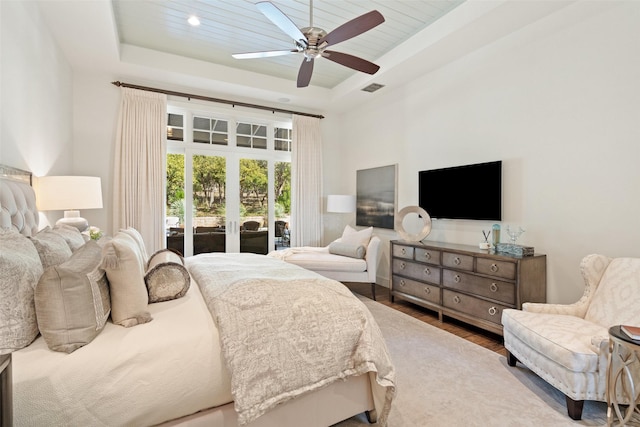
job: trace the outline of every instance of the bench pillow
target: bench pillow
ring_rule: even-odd
[[[363,259],[366,253],[366,248],[361,244],[355,244],[342,242],[333,241],[329,246],[329,253],[354,258]]]

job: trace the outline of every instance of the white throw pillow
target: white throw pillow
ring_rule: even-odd
[[[368,245],[373,231],[373,227],[369,227],[365,229],[358,231],[348,225],[344,229],[340,242],[344,243],[348,245],[357,246],[363,246],[366,248]]]
[[[105,244],[102,250],[103,258],[103,268],[106,272],[110,287],[111,307],[111,315],[113,323],[127,327],[133,326],[151,321],[152,317],[148,311],[148,296],[144,278],[145,266],[139,246],[135,239],[125,232],[120,232]]]

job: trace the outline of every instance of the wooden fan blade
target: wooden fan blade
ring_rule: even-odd
[[[247,59],[260,58],[280,56],[299,53],[301,51],[295,50],[280,50],[278,51],[267,51],[257,52],[241,53],[233,54],[232,57],[236,59]]]
[[[323,57],[337,63],[350,68],[366,73],[370,74],[374,74],[381,68],[377,65],[361,58],[351,55],[339,52],[325,50],[322,54],[322,58]]]
[[[294,23],[278,8],[273,3],[266,1],[256,3],[256,5],[261,12],[271,21],[295,41],[305,47],[309,45],[306,37]]]
[[[377,26],[385,21],[384,17],[376,10],[374,10],[351,20],[330,32],[319,40],[318,47],[324,43],[328,45],[334,45],[338,43],[349,39],[367,31]]]
[[[299,70],[297,81],[297,87],[300,88],[308,86],[313,72],[314,60],[312,59],[305,58],[303,61]]]

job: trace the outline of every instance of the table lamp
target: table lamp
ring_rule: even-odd
[[[55,225],[62,224],[76,227],[80,232],[85,231],[88,227],[88,221],[80,216],[80,209],[96,209],[103,208],[101,188],[101,181],[100,177],[77,176],[46,176],[37,178],[37,205],[38,209],[47,211],[56,210],[64,210],[64,217],[58,220]]]

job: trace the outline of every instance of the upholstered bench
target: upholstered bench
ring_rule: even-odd
[[[380,243],[379,237],[371,234],[370,228],[357,232],[347,225],[342,238],[326,247],[295,247],[280,251],[273,251],[269,255],[318,273],[323,276],[342,282],[348,282],[371,283],[372,295],[375,301],[375,290],[378,255]],[[358,237],[359,232],[367,236],[363,241],[367,245],[347,245],[344,239],[348,236]],[[359,253],[358,248],[364,252]]]

